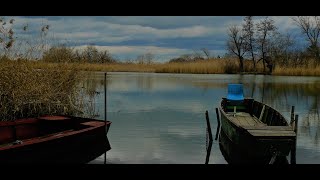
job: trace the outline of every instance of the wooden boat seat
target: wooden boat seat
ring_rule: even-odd
[[[228,118],[230,118],[236,125],[244,127],[244,126],[255,127],[268,126],[262,122],[257,118],[255,116],[251,116],[249,113],[243,112],[238,112],[235,114],[232,112],[228,113],[227,114]]]
[[[290,130],[291,131],[287,130],[271,129],[267,130],[259,129],[254,129],[252,130],[248,130],[248,132],[252,135],[256,137],[295,137],[296,135],[296,133],[294,131]]]
[[[227,113],[228,118],[233,121],[236,125],[240,126],[245,129],[252,135],[256,137],[284,137],[295,137],[296,135],[291,126],[269,126],[262,122],[256,117],[252,116],[248,113],[242,112],[240,113],[236,113],[234,117],[234,113]]]

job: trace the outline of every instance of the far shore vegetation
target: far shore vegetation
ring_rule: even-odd
[[[320,19],[316,16],[309,17],[301,16],[292,18],[309,44],[304,47],[298,46],[295,38],[289,34],[279,32],[272,18],[268,17],[255,22],[252,16],[246,16],[241,25],[231,25],[227,31],[226,48],[228,53],[223,56],[215,56],[206,48],[195,50],[189,54],[181,55],[161,63],[155,59],[156,55],[151,52],[147,52],[132,59],[117,59],[107,50],[99,50],[94,44],[80,50],[65,43],[50,43],[47,35],[50,31],[50,25],[41,25],[39,35],[35,37],[28,36],[29,28],[28,24],[22,27],[14,27],[14,19],[0,18],[0,120],[11,120],[19,118],[39,116],[45,114],[69,114],[73,115],[84,114],[85,103],[83,93],[79,85],[82,75],[81,71],[126,72],[182,73],[203,74],[257,74],[303,76],[320,76],[320,48],[319,44],[320,26]]]
[[[12,63],[22,63],[27,64],[34,69],[42,69],[46,70],[51,69],[59,69],[62,67],[66,69],[78,71],[90,71],[113,72],[138,72],[161,73],[175,73],[198,74],[238,74],[238,65],[234,59],[227,59],[223,58],[217,59],[212,58],[212,59],[193,61],[195,62],[183,62],[161,63],[140,64],[138,63],[123,63],[119,62],[107,63],[100,64],[83,62],[81,63],[70,62],[60,63],[54,62],[32,61],[24,60],[12,61]],[[275,67],[271,75],[298,76],[320,76],[320,65],[314,65],[312,63],[302,67],[288,66],[282,66],[280,65]],[[244,71],[240,74],[264,74],[262,64],[257,64],[255,73],[253,70],[253,65],[248,61],[244,61],[245,66]],[[5,64],[5,61],[1,61],[0,65]]]

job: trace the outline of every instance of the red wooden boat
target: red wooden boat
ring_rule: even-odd
[[[69,116],[41,116],[43,117],[34,118],[20,119],[13,121],[4,121],[0,122],[0,163],[86,163],[92,160],[96,157],[111,149],[107,136],[106,136],[112,122],[99,120]]]

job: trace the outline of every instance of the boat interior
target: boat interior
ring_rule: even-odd
[[[28,141],[36,138],[38,139],[45,138],[49,136],[56,136],[60,134],[64,134],[70,132],[78,131],[99,125],[104,125],[104,121],[89,121],[90,119],[72,117],[60,116],[42,116],[44,117],[34,118],[21,119],[13,121],[6,121],[0,122],[0,147],[11,145],[20,144],[24,141]]]

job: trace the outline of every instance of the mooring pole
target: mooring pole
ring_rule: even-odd
[[[292,127],[292,124],[294,120],[294,114],[295,106],[292,106],[291,111],[291,117],[290,124]]]
[[[108,152],[105,152],[104,155],[104,164],[106,164],[106,153]]]
[[[205,164],[208,164],[209,162],[210,155],[211,151],[213,138],[212,135],[211,127],[209,118],[208,111],[205,112],[206,117],[207,127],[207,131],[209,135],[209,143],[208,147],[206,147],[207,152]],[[206,138],[207,143],[206,144],[207,146],[208,141]]]
[[[108,132],[107,127],[107,90],[106,86],[107,82],[107,74],[105,71],[104,78],[104,87],[105,97],[104,101],[105,107],[105,138],[108,138],[106,137],[107,135],[107,130]],[[104,164],[106,164],[106,151],[104,154]]]
[[[298,132],[297,134],[298,130],[297,132],[298,128],[298,115],[295,115],[294,127],[294,131],[296,135],[295,139],[294,140],[293,147],[292,145],[291,153],[290,158],[291,156],[291,162],[289,163],[293,164],[296,164],[296,152],[297,140]]]
[[[206,114],[206,119],[208,132],[209,134],[209,140],[212,141],[213,139],[212,134],[211,127],[209,119],[208,111],[206,111],[205,116]]]
[[[218,108],[216,108],[217,121],[218,123],[216,134],[215,140],[219,139],[218,138],[220,126],[220,120]]]
[[[212,145],[212,141],[209,141],[209,145],[207,151],[206,160],[205,164],[208,164],[209,162],[211,151]]]
[[[105,125],[106,127],[107,117],[107,90],[106,86],[107,80],[106,81],[107,77],[106,79],[107,75],[107,74],[105,71],[104,78],[104,88],[105,96],[104,100],[105,108]]]

